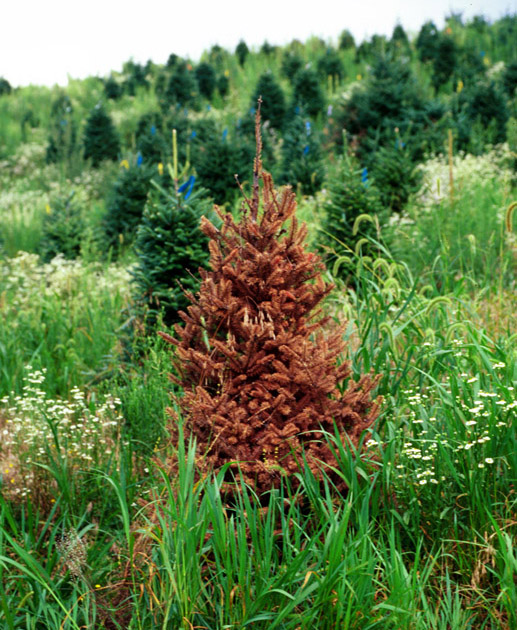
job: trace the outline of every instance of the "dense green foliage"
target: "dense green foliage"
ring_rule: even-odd
[[[46,156],[48,162],[56,162],[64,160],[70,161],[73,156],[76,149],[77,133],[77,127],[73,115],[73,108],[72,103],[68,95],[62,93],[52,102],[50,117],[48,142]]]
[[[119,175],[109,194],[104,225],[107,243],[117,248],[125,241],[134,239],[136,228],[140,221],[146,202],[151,179],[156,173],[155,167],[148,166],[144,163],[136,163],[120,169]]]
[[[324,95],[319,80],[318,76],[315,71],[310,68],[305,68],[300,70],[294,75],[293,82],[293,106],[304,108],[310,116],[316,116],[322,112],[324,105]]]
[[[486,144],[498,144],[505,141],[506,135],[506,126],[509,114],[505,98],[501,90],[492,82],[479,82],[461,92],[457,99],[457,117],[459,146],[477,153],[482,152]],[[473,137],[473,131],[477,131],[478,137]]]
[[[367,239],[362,250],[364,254],[371,249],[371,239],[378,240],[387,217],[386,207],[382,203],[378,188],[372,180],[366,167],[362,168],[356,160],[348,154],[340,157],[332,167],[324,184],[326,194],[322,205],[323,215],[321,222],[321,233],[318,238],[318,243],[330,268],[337,262],[333,271],[346,277],[355,269],[354,258],[357,243],[361,239]]]
[[[8,80],[3,77],[0,77],[0,96],[8,94],[11,92],[12,88]]]
[[[244,66],[246,59],[249,54],[249,49],[245,42],[242,39],[238,44],[235,51],[238,61],[241,66]]]
[[[84,146],[84,159],[90,159],[93,167],[98,167],[103,160],[117,160],[120,148],[120,142],[116,130],[110,117],[100,103],[92,111],[86,123],[83,146]]]
[[[421,180],[420,174],[417,169],[406,146],[396,135],[393,146],[382,146],[376,154],[372,166],[372,174],[380,193],[380,197],[383,207],[391,211],[400,213],[404,208],[412,194],[416,193],[420,186]]]
[[[185,190],[181,192],[156,188],[149,195],[137,233],[135,244],[137,263],[132,273],[134,282],[134,294],[137,304],[148,306],[147,320],[152,322],[156,321],[157,314],[161,313],[164,323],[169,326],[179,321],[178,311],[185,311],[189,301],[185,295],[185,290],[195,294],[199,286],[198,269],[206,266],[208,261],[208,239],[198,230],[201,217],[210,214],[212,202],[207,196],[206,191],[198,188],[192,191],[196,179],[191,177],[187,180]]]
[[[228,128],[223,129],[217,128],[198,149],[196,155],[196,169],[199,175],[202,186],[206,188],[217,204],[225,204],[233,201],[238,193],[234,175],[238,175],[241,181],[249,180],[253,151],[253,147],[239,134],[230,134]]]
[[[267,72],[259,77],[252,100],[252,107],[254,107],[261,96],[262,102],[261,110],[263,120],[268,121],[273,128],[281,129],[283,125],[286,112],[286,106],[285,97],[282,89],[270,72]]]
[[[168,82],[165,94],[165,102],[167,107],[176,106],[188,107],[196,102],[198,94],[198,86],[195,74],[186,62],[180,60],[175,67]]]
[[[209,64],[204,62],[198,65],[195,70],[195,74],[198,86],[199,92],[206,99],[210,100],[212,97],[217,85],[217,77],[214,68]]]
[[[319,140],[317,134],[310,121],[301,114],[297,114],[286,127],[282,149],[282,159],[280,169],[280,183],[289,184],[293,187],[299,186],[304,194],[312,194],[321,188],[324,172],[323,157]]]
[[[42,238],[40,248],[42,259],[46,262],[61,254],[64,258],[73,259],[79,256],[84,237],[85,223],[83,216],[83,206],[74,198],[76,193],[72,192],[65,195],[57,196],[46,208],[42,226]]]

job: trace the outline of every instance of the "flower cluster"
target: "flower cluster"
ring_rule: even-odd
[[[47,475],[45,467],[53,460],[58,459],[66,465],[68,471],[78,471],[92,467],[111,457],[115,448],[117,434],[123,420],[118,410],[120,399],[108,397],[94,408],[85,397],[84,392],[75,387],[70,391],[70,400],[50,399],[42,389],[45,378],[45,371],[26,366],[25,384],[22,395],[6,396],[0,400],[0,489],[9,499],[23,499],[35,493],[41,494],[43,487],[52,490],[52,482],[42,478]]]
[[[47,296],[68,297],[79,296],[91,300],[93,296],[104,292],[129,296],[131,275],[129,270],[114,264],[107,267],[94,263],[85,263],[80,260],[68,260],[60,255],[45,264],[40,264],[38,255],[21,251],[16,257],[0,262],[0,290],[9,295],[9,300],[0,305],[0,312],[8,308],[15,312],[25,308],[32,308]]]
[[[496,360],[482,374],[468,371],[467,344],[457,339],[451,341],[451,354],[465,370],[449,376],[449,381],[434,384],[423,391],[409,388],[402,392],[402,405],[395,421],[397,428],[390,441],[395,448],[396,458],[389,465],[393,467],[392,479],[396,494],[404,494],[411,488],[417,491],[423,486],[452,482],[450,472],[453,466],[457,480],[471,474],[476,470],[505,466],[505,443],[514,423],[517,404],[514,385],[510,379],[505,362]],[[367,444],[371,449],[388,446],[372,439]]]
[[[474,184],[482,186],[494,179],[502,182],[511,180],[512,173],[509,167],[511,153],[507,144],[503,144],[480,156],[476,156],[462,152],[454,156],[452,166],[455,190],[459,190]],[[441,154],[423,163],[419,168],[423,174],[422,186],[416,196],[416,200],[425,208],[430,209],[436,204],[449,197],[450,193],[449,186],[450,173],[449,168],[448,156]]]

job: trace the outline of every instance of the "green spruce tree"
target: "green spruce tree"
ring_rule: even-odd
[[[70,162],[76,152],[77,134],[77,129],[73,114],[73,108],[71,100],[66,93],[61,92],[52,103],[50,115],[48,143],[46,151],[46,158],[48,163],[62,161],[64,160]]]
[[[324,94],[319,81],[317,73],[312,68],[304,68],[296,74],[293,81],[294,85],[293,106],[297,106],[303,108],[309,116],[316,116],[322,112],[325,104]]]
[[[216,72],[210,63],[202,62],[195,68],[195,74],[200,94],[208,100],[211,100],[217,85],[217,79]]]
[[[308,118],[298,113],[286,127],[283,140],[282,151],[282,160],[280,170],[280,183],[290,185],[296,190],[299,186],[303,194],[311,195],[321,188],[324,176],[324,168],[323,159],[319,137]]]
[[[262,119],[269,122],[271,126],[277,129],[281,129],[284,122],[286,111],[286,103],[284,93],[282,89],[271,72],[269,71],[259,77],[252,100],[252,107],[254,107],[260,96],[262,100],[261,110],[262,114]]]
[[[337,51],[330,47],[328,47],[323,55],[318,59],[317,66],[319,74],[326,79],[328,76],[335,77],[340,81],[341,81],[345,74],[344,67],[340,57]]]
[[[48,262],[57,255],[61,255],[68,259],[76,259],[80,254],[82,240],[84,236],[85,224],[82,205],[75,198],[75,191],[59,195],[53,198],[47,207],[42,226],[42,237],[39,252],[44,262]]]
[[[347,50],[354,49],[356,45],[355,40],[352,34],[349,30],[345,29],[341,33],[339,37],[339,50]]]
[[[330,169],[324,185],[326,193],[323,204],[324,213],[318,244],[324,255],[328,265],[332,265],[342,257],[350,257],[350,262],[344,263],[340,261],[338,267],[340,276],[349,275],[354,267],[353,258],[357,242],[363,238],[378,239],[379,231],[386,221],[388,214],[382,203],[379,191],[369,175],[366,167],[361,167],[355,158],[347,153],[338,159]],[[362,248],[362,252],[371,254],[373,250],[372,244]]]
[[[0,96],[10,94],[12,90],[12,88],[9,82],[4,77],[0,77]]]
[[[416,40],[415,45],[419,58],[423,62],[433,61],[436,55],[440,36],[439,32],[434,22],[430,21],[424,23],[420,30]]]
[[[297,73],[304,67],[305,63],[304,59],[299,53],[292,51],[288,51],[283,54],[280,71],[282,75],[292,83]]]
[[[397,55],[401,54],[406,55],[410,55],[411,52],[409,40],[405,31],[401,24],[397,24],[394,29],[392,35],[391,39],[389,43],[389,48],[393,55]]]
[[[195,74],[188,66],[185,61],[179,61],[176,66],[169,80],[165,94],[165,100],[168,107],[177,105],[187,107],[195,104],[198,97],[198,86]]]
[[[195,294],[199,287],[199,267],[206,268],[209,259],[208,240],[198,227],[202,216],[211,216],[212,202],[203,188],[194,187],[195,179],[192,175],[179,190],[174,185],[168,190],[158,187],[152,187],[137,233],[135,244],[137,264],[133,271],[134,296],[137,304],[146,309],[146,321],[152,324],[156,321],[158,313],[162,315],[164,323],[168,326],[180,321],[178,311],[185,311],[190,302],[184,292]]]
[[[122,88],[115,78],[111,74],[104,82],[104,90],[106,98],[113,100],[118,100],[122,95]]]
[[[96,168],[100,165],[103,160],[117,160],[120,149],[120,143],[119,138],[111,118],[107,113],[102,105],[98,104],[91,112],[86,124],[83,143],[84,153],[84,158],[91,160],[92,166]]]
[[[134,164],[128,165],[126,159],[126,165],[121,167],[119,175],[108,196],[106,215],[104,219],[104,228],[107,245],[114,248],[116,254],[122,245],[133,241],[136,234],[136,229],[141,219],[149,191],[151,178],[156,175],[156,167],[148,165],[139,157]]]
[[[419,189],[422,177],[421,171],[419,171],[407,147],[397,134],[394,142],[383,146],[376,152],[371,161],[371,170],[373,178],[378,188],[382,205],[391,212],[400,213],[405,207],[411,195]]]
[[[240,40],[236,48],[235,53],[237,57],[240,67],[244,66],[246,59],[249,55],[249,51],[248,47],[244,41]]]

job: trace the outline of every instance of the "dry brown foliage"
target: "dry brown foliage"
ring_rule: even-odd
[[[321,275],[325,268],[319,257],[305,249],[306,226],[297,224],[295,195],[288,186],[277,194],[270,174],[262,170],[259,108],[256,124],[257,148],[252,199],[244,198],[240,222],[215,207],[223,223],[219,230],[205,218],[200,227],[210,240],[211,270],[200,270],[202,282],[198,296],[189,295],[192,305],[181,315],[185,325],[175,325],[175,336],[159,333],[177,349],[173,361],[176,375],[170,378],[183,388],[184,394],[177,402],[183,416],[186,435],[197,439],[198,464],[201,472],[216,470],[229,463],[231,468],[240,467],[246,482],[255,487],[259,493],[278,485],[282,474],[291,474],[299,469],[303,448],[308,466],[318,476],[323,467],[337,464],[321,430],[334,433],[334,422],[343,441],[358,444],[361,433],[375,421],[380,401],[372,401],[371,394],[377,380],[366,374],[356,383],[351,377],[349,362],[338,362],[344,351],[343,327],[331,326],[318,307],[334,286],[325,283]],[[178,419],[170,409],[173,429]],[[345,382],[344,392],[337,387]]]

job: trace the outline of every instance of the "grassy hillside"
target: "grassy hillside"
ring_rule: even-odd
[[[428,22],[412,40],[397,26],[391,38],[376,36],[360,44],[344,31],[338,42],[308,41],[251,50],[241,43],[235,52],[214,47],[197,63],[171,55],[166,65],[127,63],[108,77],[69,82],[68,88],[10,87],[6,77],[0,85],[0,627],[12,630],[239,628],[397,630],[511,630],[517,626],[516,480],[517,292],[517,18],[511,15],[491,24],[479,16],[466,24],[452,15],[441,32]],[[255,216],[258,189],[254,189],[255,118],[261,96],[262,163],[275,182],[276,205],[266,175],[260,185],[265,198]],[[298,222],[308,226],[304,239],[287,219],[292,205],[285,184],[293,189]]]

